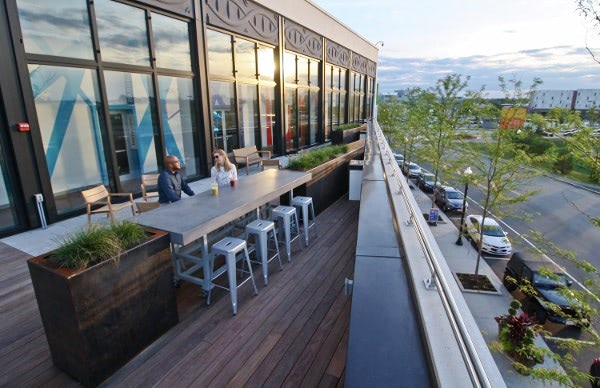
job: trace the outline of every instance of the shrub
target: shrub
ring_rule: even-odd
[[[345,130],[357,128],[361,126],[363,124],[357,123],[349,123],[347,124],[342,124],[333,129],[336,130]]]
[[[144,239],[146,235],[143,228],[137,224],[129,222],[123,222],[123,223],[106,226],[93,224],[72,235],[65,238],[60,246],[50,255],[50,260],[54,261],[59,267],[63,267],[71,269],[83,269],[103,261],[111,259],[117,259],[121,252],[136,245]]]
[[[304,154],[300,157],[295,159],[290,162],[289,168],[293,170],[308,170],[335,158],[340,155],[346,153],[348,149],[347,145],[336,145],[334,146],[329,146],[316,149]]]
[[[519,362],[527,366],[544,362],[544,350],[537,347],[534,345],[535,335],[541,331],[541,326],[534,320],[529,317],[525,312],[518,314],[521,303],[514,299],[511,303],[507,314],[495,317],[499,327],[499,335],[502,348]]]

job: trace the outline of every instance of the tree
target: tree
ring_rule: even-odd
[[[591,180],[600,183],[600,138],[593,132],[591,128],[587,127],[582,129],[573,136],[567,140],[567,146],[574,158],[578,161],[586,166],[590,169],[590,176]]]
[[[377,120],[379,123],[383,133],[390,139],[400,128],[400,123],[404,113],[403,108],[396,97],[392,96],[390,100],[377,106]]]
[[[434,176],[434,182],[438,182],[442,171],[453,171],[453,168],[440,169],[444,163],[450,164],[454,159],[448,158],[451,154],[449,151],[457,138],[457,130],[466,123],[465,119],[468,115],[469,100],[461,99],[461,94],[468,85],[469,76],[464,77],[459,74],[450,74],[438,80],[433,92],[422,92],[421,97],[421,102],[430,112],[428,129],[423,132],[423,137],[421,141],[421,158],[431,163]]]
[[[584,18],[591,26],[593,30],[600,34],[600,2],[596,0],[576,0],[576,7],[580,13]],[[600,63],[600,57],[590,48],[586,41],[586,48],[592,57],[596,62]]]
[[[491,134],[482,133],[483,142],[477,144],[477,147],[470,150],[465,147],[467,151],[467,160],[475,173],[471,178],[483,195],[482,206],[482,220],[479,229],[479,237],[475,270],[475,278],[477,282],[482,251],[483,237],[485,222],[492,212],[498,217],[506,215],[516,204],[524,201],[536,193],[527,189],[524,183],[533,178],[534,174],[524,166],[531,165],[532,159],[544,157],[536,156],[532,157],[527,153],[525,148],[514,140],[517,135],[515,130],[510,128],[500,128]],[[500,87],[507,100],[511,101],[513,107],[522,107],[542,81],[535,79],[528,92],[523,92],[521,81],[513,78],[507,82],[503,77],[499,77]]]

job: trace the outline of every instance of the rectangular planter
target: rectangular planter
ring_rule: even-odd
[[[116,260],[105,261],[83,270],[74,270],[57,267],[46,254],[29,260],[28,265],[46,335],[54,364],[67,373],[87,386],[98,385],[179,321],[174,290],[169,235],[165,232],[147,228],[149,237],[140,245],[125,252]]]
[[[348,192],[349,188],[349,166],[350,160],[357,159],[363,159],[364,155],[364,140],[360,140],[349,144],[347,153],[307,171],[312,174],[312,179],[307,183],[293,190],[295,195],[312,197],[315,208],[315,212],[318,214],[324,210]],[[283,204],[289,204],[289,195],[282,195],[279,201]]]
[[[359,140],[361,130],[365,129],[367,124],[363,124],[354,128],[343,130],[335,130],[331,132],[331,138],[332,144],[348,144],[355,141]]]

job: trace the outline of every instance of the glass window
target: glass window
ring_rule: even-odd
[[[311,145],[316,143],[316,136],[318,129],[318,121],[319,93],[315,91],[311,90],[310,95],[309,129],[310,137],[309,142]]]
[[[332,77],[333,67],[331,66],[326,66],[326,74],[325,79],[326,89],[330,89],[332,84]]]
[[[298,89],[298,100],[299,122],[299,147],[303,147],[309,145],[309,89],[303,89]]]
[[[258,53],[258,70],[261,80],[274,81],[275,62],[274,55],[274,49],[270,47],[259,46]]]
[[[289,151],[295,149],[294,140],[296,136],[297,128],[297,110],[296,93],[296,89],[290,88],[285,88],[285,103],[284,107],[285,111],[285,118],[286,122],[285,129],[285,138],[286,150]]]
[[[344,90],[345,91],[347,87],[346,84],[347,72],[349,72],[345,69],[340,69],[340,89]]]
[[[316,87],[320,87],[319,76],[319,62],[317,61],[311,60],[309,65],[310,75],[310,86]]]
[[[333,93],[329,92],[326,94],[325,105],[325,110],[324,131],[324,136],[325,140],[329,140],[330,138],[331,124],[331,106],[332,94]]]
[[[16,208],[14,205],[13,193],[7,170],[6,159],[2,148],[0,146],[0,231],[10,229],[17,225],[18,221],[17,219]]]
[[[188,23],[158,14],[152,13],[152,27],[154,42],[154,48],[156,56],[156,66],[160,68],[164,68],[188,71],[191,71],[190,41],[188,27]]]
[[[332,92],[332,128],[334,129],[338,127],[339,121],[339,93],[334,92],[333,94]]]
[[[239,77],[248,79],[249,78],[256,79],[256,52],[255,43],[242,39],[236,37],[235,52],[236,55],[235,60],[235,65],[238,78]]]
[[[94,4],[101,50],[102,60],[105,61],[122,63],[145,66],[149,66],[150,62],[148,41],[145,12],[144,10],[109,0],[95,0]]]
[[[80,191],[100,184],[109,185],[108,176],[101,137],[102,117],[99,113],[102,109],[96,73],[88,69],[59,67],[42,65],[29,65],[28,68],[47,165],[58,214],[64,213],[84,206]]]
[[[275,88],[267,86],[260,86],[260,93],[261,102],[260,106],[261,126],[261,149],[273,149],[273,128],[275,124]]]
[[[213,116],[214,136],[216,147],[224,150],[229,153],[234,149],[239,147],[237,129],[237,118],[235,106],[234,84],[230,82],[214,81],[210,81],[211,91],[211,101]]]
[[[286,52],[284,55],[284,75],[285,83],[291,83],[296,84],[296,55]]]
[[[111,127],[114,143],[114,151],[116,155],[118,172],[124,190],[130,192],[139,191],[142,174],[153,173],[158,171],[157,157],[155,145],[155,135],[158,131],[156,121],[156,111],[154,90],[151,76],[144,74],[128,73],[112,71],[105,71],[106,90]]]
[[[339,94],[340,98],[339,107],[339,123],[341,124],[346,123],[345,113],[346,103],[346,93],[344,92],[340,92]]]
[[[232,77],[233,75],[232,49],[231,44],[231,36],[211,30],[206,30],[207,38],[209,70],[210,75]]]
[[[173,155],[178,157],[185,175],[190,176],[198,175],[198,165],[199,161],[196,155],[194,139],[197,135],[193,129],[196,128],[194,91],[192,79],[166,76],[159,76],[158,80],[161,112],[164,132],[164,142],[167,155]]]
[[[297,60],[298,76],[298,84],[303,85],[308,85],[309,77],[308,59],[298,56]]]
[[[239,119],[241,128],[241,134],[242,138],[240,142],[243,147],[257,145],[256,140],[259,136],[258,132],[259,128],[258,115],[258,104],[257,87],[256,85],[240,83],[238,87]]]
[[[85,59],[94,59],[89,18],[86,2],[74,0],[41,1],[37,0],[18,0],[17,4],[20,23],[23,36],[23,44],[27,53],[69,57]]]
[[[339,89],[340,87],[340,69],[338,68],[334,68],[333,73],[333,88],[335,89]]]
[[[348,98],[348,110],[349,122],[354,122],[354,96],[352,92],[350,92]],[[352,85],[351,88],[352,90]]]

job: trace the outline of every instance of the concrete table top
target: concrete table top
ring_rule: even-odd
[[[219,187],[219,196],[213,196],[210,190],[195,195],[177,202],[161,206],[157,209],[136,216],[133,220],[141,225],[163,230],[170,232],[171,242],[175,244],[186,245],[225,225],[229,222],[243,215],[311,180],[311,173],[286,170],[277,170],[271,169],[253,175],[240,177],[235,187],[225,186]]]

